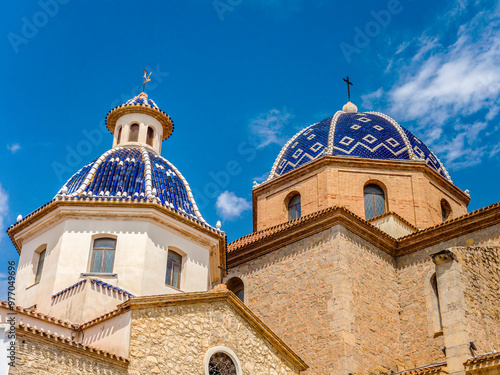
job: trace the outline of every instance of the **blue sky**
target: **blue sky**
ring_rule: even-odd
[[[161,2],[46,0],[1,3],[1,112],[3,136],[0,143],[0,227],[0,279],[4,277],[7,260],[19,258],[4,230],[20,215],[24,216],[50,200],[73,172],[111,147],[112,137],[103,126],[107,111],[137,94],[144,67],[152,72],[148,94],[175,121],[174,135],[163,143],[162,155],[177,166],[190,183],[204,218],[213,225],[220,219],[230,241],[252,231],[251,194],[252,182],[264,180],[283,144],[300,129],[334,114],[347,100],[344,78],[348,74],[353,82],[352,100],[360,110],[385,112],[425,141],[444,163],[457,187],[471,190],[470,211],[498,201],[500,154],[500,70],[499,5],[497,1],[362,0],[354,2],[317,0],[182,0]]]

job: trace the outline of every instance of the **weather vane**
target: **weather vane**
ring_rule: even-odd
[[[139,87],[140,89],[142,85],[142,87],[142,91],[145,92],[145,84],[150,81],[152,80],[149,78],[151,74],[151,72],[150,71],[149,76],[147,70],[144,70],[144,74],[143,78],[144,78],[143,84],[140,86]]]
[[[344,77],[343,79],[346,83],[347,84],[348,96],[348,100],[350,103],[350,85],[353,85],[353,83],[349,81],[349,77],[347,75],[345,79]]]

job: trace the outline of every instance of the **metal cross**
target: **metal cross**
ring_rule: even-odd
[[[349,77],[347,76],[345,76],[347,77],[342,79],[346,82],[348,91],[348,99],[350,103],[350,85],[353,85],[353,83],[349,81]]]
[[[143,78],[144,78],[143,84],[140,86],[139,87],[140,89],[142,85],[142,87],[142,91],[145,92],[145,84],[150,81],[152,80],[149,78],[151,74],[151,72],[150,71],[149,76],[147,70],[144,70],[144,74]]]

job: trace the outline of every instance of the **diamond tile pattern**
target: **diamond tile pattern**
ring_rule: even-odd
[[[111,151],[107,157],[98,166],[91,180],[83,190],[76,194],[83,185],[97,159],[84,167],[71,177],[65,185],[68,189],[67,194],[83,197],[96,197],[112,199],[147,199],[145,184],[146,177],[145,168],[145,162],[141,150],[136,148],[118,148]],[[161,202],[177,210],[197,218],[194,205],[188,194],[186,185],[174,166],[161,156],[148,152],[151,165],[151,175],[153,195],[159,198]]]
[[[328,142],[328,135],[332,118],[331,117],[302,130],[288,149],[284,153],[277,167],[276,173],[279,175],[286,173],[302,165],[323,155],[325,147]]]
[[[281,151],[271,173],[270,178],[280,176],[324,155],[326,150],[331,150],[331,155],[388,160],[412,160],[412,155],[422,159],[429,165],[445,177],[450,179],[444,167],[432,152],[416,137],[409,131],[401,127],[389,118],[373,113],[347,113],[341,112],[336,122],[332,123],[332,117],[310,126],[299,132]],[[333,139],[333,145],[328,145],[329,139]],[[330,130],[335,132],[329,138]],[[411,145],[412,149],[408,151],[408,145]]]

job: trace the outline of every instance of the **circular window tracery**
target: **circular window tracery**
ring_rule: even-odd
[[[209,375],[237,375],[236,365],[230,357],[226,353],[218,352],[213,354],[210,358],[209,365]]]

